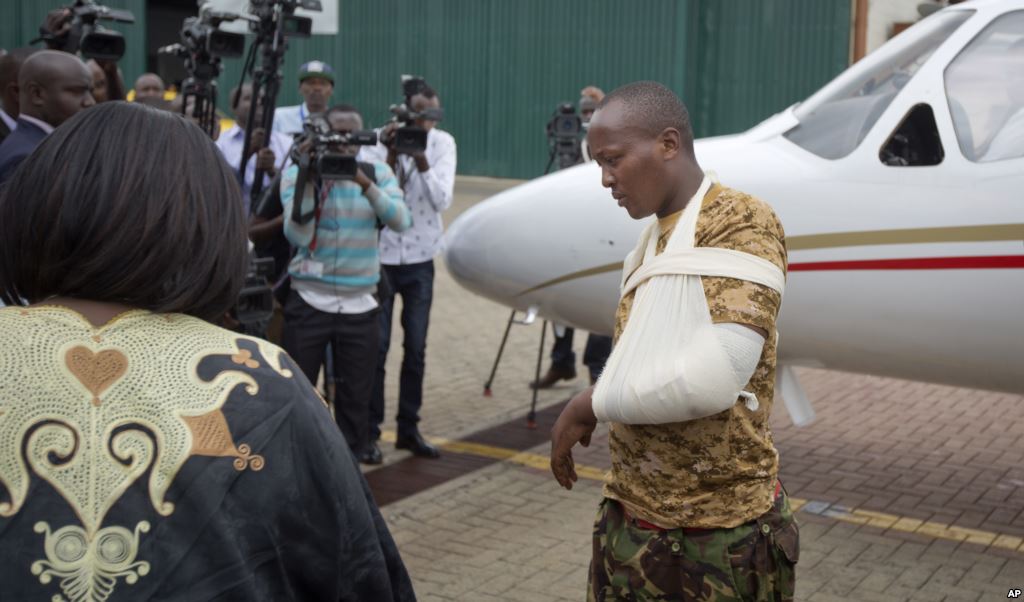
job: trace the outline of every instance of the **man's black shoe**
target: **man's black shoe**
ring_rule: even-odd
[[[414,456],[426,458],[439,458],[440,454],[439,450],[424,439],[418,431],[408,435],[399,435],[396,440],[395,449],[406,449],[411,451]]]
[[[382,453],[377,443],[378,442],[371,442],[369,447],[359,454],[359,462],[363,464],[372,465],[379,465],[383,463],[383,458]]]
[[[553,387],[559,380],[571,380],[576,378],[576,373],[575,368],[565,368],[552,364],[547,373],[538,381],[530,381],[530,387],[536,389],[547,389]]]

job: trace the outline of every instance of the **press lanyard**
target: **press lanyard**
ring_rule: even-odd
[[[318,231],[322,208],[333,186],[333,182],[328,182],[321,192],[321,198],[314,212],[314,230],[313,237],[309,246],[310,256],[311,257],[317,246]]]

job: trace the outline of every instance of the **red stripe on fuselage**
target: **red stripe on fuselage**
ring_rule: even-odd
[[[870,260],[834,261],[792,263],[788,267],[788,271],[829,271],[852,270],[922,270],[945,269],[1003,269],[1024,268],[1024,255],[1012,255],[1008,256],[981,256],[914,258]]]

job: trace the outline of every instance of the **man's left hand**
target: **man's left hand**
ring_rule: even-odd
[[[256,169],[264,171],[273,174],[275,171],[275,162],[276,158],[272,150],[266,147],[261,149],[257,152]]]
[[[578,481],[571,450],[579,442],[584,448],[589,446],[592,434],[596,427],[597,419],[592,408],[592,396],[594,387],[592,386],[573,397],[561,413],[551,431],[552,445],[550,463],[552,472],[560,485],[568,490],[572,489],[573,482]]]
[[[430,169],[430,166],[427,160],[426,156],[424,152],[420,151],[421,152],[412,153],[411,155],[415,162],[418,171],[424,172]]]
[[[49,32],[56,39],[52,41],[47,41],[47,46],[52,49],[58,49],[62,47],[65,40],[71,29],[71,24],[73,17],[72,11],[68,8],[58,8],[48,12],[44,20],[42,28]]]

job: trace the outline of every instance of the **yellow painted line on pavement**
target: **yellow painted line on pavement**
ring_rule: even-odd
[[[541,470],[549,470],[549,457],[543,455],[471,442],[435,437],[428,437],[429,442],[446,451],[490,458]],[[576,465],[577,475],[581,478],[599,481],[603,480],[604,470],[594,467]],[[393,431],[382,431],[381,441],[394,442],[397,434]]]
[[[987,531],[966,528],[879,512],[846,508],[822,502],[790,497],[791,509],[795,512],[805,509],[810,513],[821,515],[851,524],[866,525],[880,529],[919,534],[939,539],[970,543],[1024,552],[1024,538]],[[550,464],[549,456],[472,442],[435,437],[427,437],[431,443],[446,451],[490,458],[544,471],[549,470]],[[606,470],[595,467],[576,464],[575,469],[581,479],[603,482]],[[381,441],[394,442],[396,438],[395,431],[383,431]],[[815,505],[821,508],[811,512],[810,508]]]

